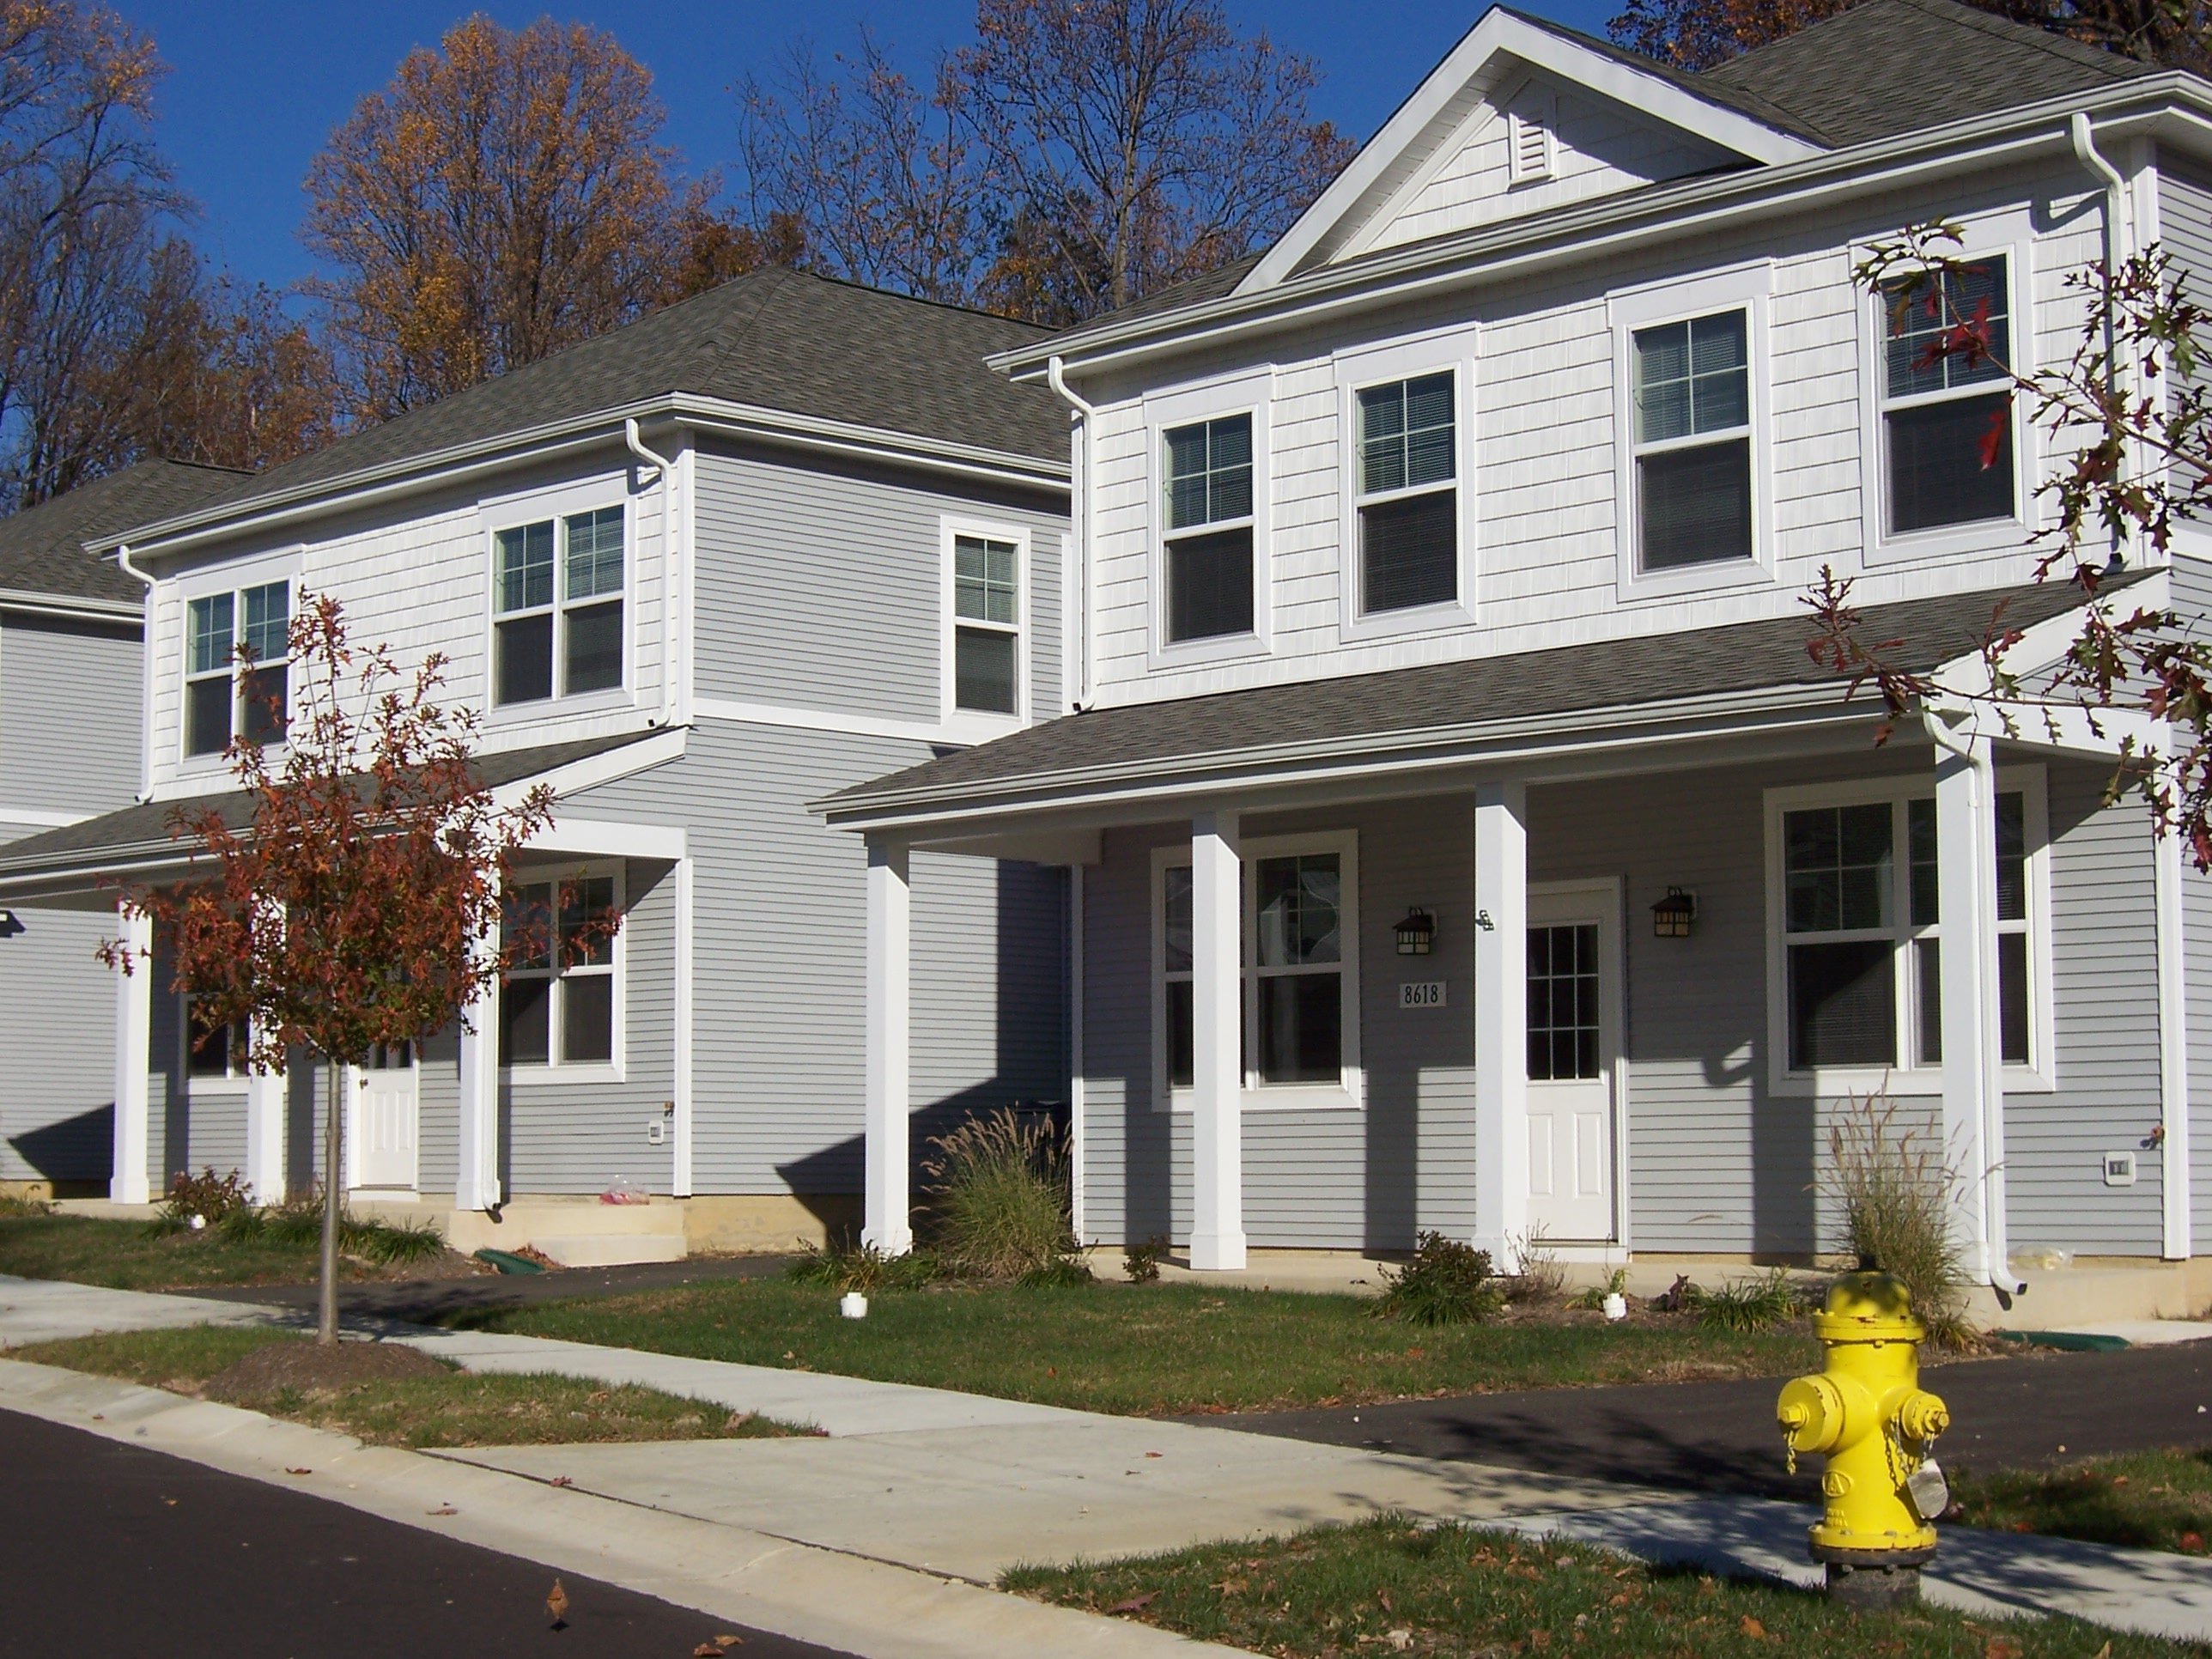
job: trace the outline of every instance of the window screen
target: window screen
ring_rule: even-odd
[[[1164,509],[1168,639],[1170,642],[1249,632],[1253,626],[1253,463],[1251,415],[1239,414],[1170,429],[1164,434],[1166,479]],[[1207,528],[1233,523],[1235,528]]]

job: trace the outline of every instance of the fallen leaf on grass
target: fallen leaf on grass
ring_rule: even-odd
[[[1747,1614],[1741,1620],[1741,1627],[1744,1636],[1755,1639],[1764,1639],[1767,1633],[1761,1621],[1753,1616]]]
[[[573,1486],[573,1478],[564,1474],[552,1477],[549,1484],[555,1487],[564,1488]]]
[[[1126,1613],[1141,1611],[1155,1599],[1157,1592],[1147,1591],[1131,1597],[1108,1608],[1109,1613]]]
[[[285,1472],[289,1474],[298,1476],[302,1476],[310,1474],[313,1472],[312,1468],[304,1467],[288,1467]]]
[[[459,1514],[458,1508],[448,1505],[426,1511],[426,1514],[434,1516],[447,1516]]]
[[[1395,1628],[1385,1632],[1384,1640],[1394,1651],[1408,1651],[1413,1646],[1413,1633],[1410,1628]]]
[[[1992,1635],[1984,1648],[1984,1659],[2021,1659],[2022,1650],[2019,1643],[2005,1635]]]

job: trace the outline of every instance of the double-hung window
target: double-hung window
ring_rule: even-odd
[[[1019,643],[1020,545],[1013,541],[957,532],[952,544],[954,708],[958,711],[1012,715],[1019,712]]]
[[[1247,1088],[1341,1087],[1356,1045],[1356,1014],[1346,956],[1351,939],[1352,856],[1346,843],[1308,842],[1249,858],[1243,866],[1241,1062]],[[1158,871],[1160,1071],[1170,1091],[1191,1087],[1194,1074],[1193,875],[1188,864],[1163,863]]]
[[[187,1077],[205,1081],[241,1079],[249,1074],[250,1026],[245,1020],[212,1027],[203,1024],[195,1016],[190,998],[183,1002]]]
[[[1941,927],[1936,803],[1932,796],[1896,796],[1789,809],[1781,813],[1783,1042],[1789,1072],[1927,1070],[1942,1064]],[[1996,838],[2000,1050],[2004,1064],[2026,1067],[2034,1064],[2027,795],[2008,789],[1998,794]]]
[[[503,1066],[609,1064],[616,1054],[617,891],[614,876],[584,873],[561,880],[519,884],[508,891],[503,931],[509,959],[500,995],[499,1063]]]
[[[236,735],[250,744],[264,744],[282,738],[289,720],[289,583],[281,581],[193,598],[187,601],[184,719],[185,754],[194,757],[220,754]]]
[[[1362,613],[1370,615],[1454,602],[1460,597],[1455,375],[1447,370],[1360,390],[1356,394],[1358,435],[1357,508]]]
[[[621,687],[624,677],[624,511],[617,506],[498,529],[494,535],[494,702],[505,705],[550,699],[557,694],[565,697]]]
[[[1900,534],[2014,515],[2015,498],[2013,423],[2006,365],[2010,360],[2008,261],[1995,256],[1944,273],[1892,285],[1881,296],[1883,323],[1881,435],[1886,477],[1885,508],[1888,533]],[[1961,325],[1980,332],[1988,350],[1973,355],[1937,349]]]
[[[1753,557],[1749,313],[1735,309],[1634,331],[1632,340],[1634,386],[1632,441],[1639,571],[1650,574]]]
[[[1255,514],[1253,416],[1242,412],[1170,428],[1163,434],[1164,480],[1163,556],[1166,591],[1165,639],[1170,644],[1253,632],[1254,624]]]

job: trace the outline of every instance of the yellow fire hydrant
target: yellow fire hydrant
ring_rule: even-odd
[[[1937,1535],[1930,1523],[1948,1504],[1948,1491],[1929,1453],[1950,1419],[1942,1399],[1917,1387],[1918,1347],[1926,1329],[1912,1315],[1906,1285],[1887,1273],[1854,1273],[1836,1279],[1814,1328],[1826,1351],[1822,1372],[1792,1379],[1781,1391],[1776,1411],[1793,1474],[1798,1453],[1825,1453],[1823,1517],[1809,1531],[1809,1555],[1825,1565],[1831,1595],[1857,1605],[1887,1606],[1918,1598],[1920,1566],[1934,1556]]]

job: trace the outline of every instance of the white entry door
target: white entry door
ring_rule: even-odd
[[[372,1052],[368,1063],[353,1073],[354,1106],[348,1134],[353,1149],[353,1186],[360,1188],[414,1189],[417,1181],[418,1073],[412,1044],[380,1045]]]
[[[1528,926],[1528,1082],[1529,1219],[1551,1242],[1608,1242],[1616,1238],[1615,1149],[1619,1035],[1620,906],[1617,888],[1609,884],[1531,888]]]

